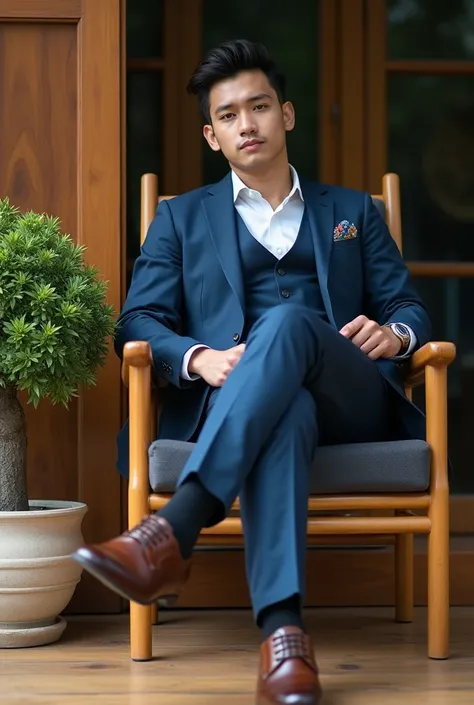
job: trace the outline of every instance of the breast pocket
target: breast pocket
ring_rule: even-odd
[[[359,238],[354,238],[352,239],[335,241],[333,247],[333,254],[337,252],[339,253],[342,252],[350,251],[356,248],[360,248],[360,242]]]

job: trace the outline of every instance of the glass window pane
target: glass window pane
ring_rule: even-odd
[[[473,321],[474,279],[440,278],[432,278],[416,277],[413,282],[428,308],[433,324],[433,340],[444,340],[456,342],[457,356],[455,361],[448,369],[448,452],[453,465],[453,477],[450,490],[455,494],[474,493],[474,474],[472,470],[472,456],[470,445],[474,423],[474,328]],[[414,401],[424,408],[424,388],[414,390]]]
[[[163,3],[162,0],[128,0],[126,12],[126,26],[127,58],[160,58],[162,54]]]
[[[139,254],[140,242],[140,202],[141,176],[148,172],[160,174],[162,167],[162,126],[161,122],[162,88],[162,73],[129,73],[127,80],[127,259],[134,259]]]
[[[388,0],[388,33],[388,54],[390,59],[418,59],[453,60],[474,59],[474,3],[470,0]]]
[[[290,160],[301,174],[309,178],[317,178],[318,168],[318,2],[314,0],[294,0],[290,3],[285,0],[246,0],[236,3],[224,3],[220,0],[206,0],[203,4],[203,53],[226,40],[245,37],[250,40],[263,43],[286,75],[287,83],[287,98],[294,103],[296,112],[296,129],[287,136]],[[228,165],[222,157],[205,148],[203,152],[203,177],[205,183],[213,182],[223,177],[228,172]]]
[[[409,260],[447,260],[470,261],[474,259],[474,75],[421,76],[410,74],[390,74],[388,78],[388,114],[389,118],[388,153],[388,169],[399,174],[401,181],[401,192],[404,257]]]

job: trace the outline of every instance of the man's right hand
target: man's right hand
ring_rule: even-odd
[[[245,344],[242,344],[223,351],[216,350],[209,348],[199,349],[194,352],[191,357],[188,365],[188,369],[191,374],[197,374],[207,382],[211,387],[221,387],[224,383],[230,373],[240,360],[245,350]]]

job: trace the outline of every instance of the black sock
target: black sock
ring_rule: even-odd
[[[264,641],[279,628],[289,626],[295,626],[303,629],[302,613],[300,596],[296,594],[282,601],[271,605],[263,609],[258,616],[257,624],[262,630]]]
[[[187,481],[177,490],[166,506],[156,513],[167,520],[171,526],[179,545],[182,556],[186,559],[190,557],[196,542],[202,529],[215,514],[221,514],[224,519],[224,508],[222,502],[204,488],[196,475],[191,475]]]

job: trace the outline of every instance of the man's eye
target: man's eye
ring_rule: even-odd
[[[264,104],[260,104],[255,106],[255,110],[261,110],[266,108],[267,106]]]
[[[233,117],[233,115],[232,113],[229,113],[222,115],[220,119],[223,120],[229,119]]]

